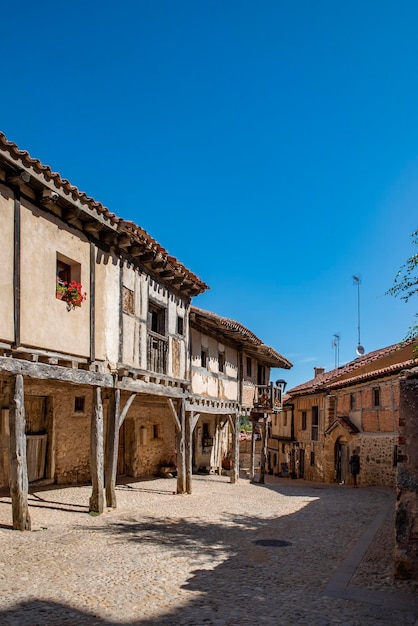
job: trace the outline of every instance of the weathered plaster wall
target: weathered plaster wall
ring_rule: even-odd
[[[192,356],[191,354],[192,377],[192,389],[195,394],[228,400],[238,400],[238,352],[230,346],[222,344],[215,339],[193,328],[192,327],[191,332]],[[201,362],[201,350],[208,350],[208,362],[207,367],[202,367]],[[225,360],[225,368],[224,372],[219,372],[219,353],[224,354]]]
[[[130,409],[124,425],[124,441],[120,441],[124,449],[125,474],[135,477],[148,476],[157,474],[161,465],[171,465],[175,456],[176,445],[175,438],[175,424],[172,416],[165,401],[157,399],[153,401],[140,397],[135,400]]]
[[[95,277],[96,281],[95,294],[95,343],[96,359],[108,362],[111,368],[114,368],[118,362],[119,358],[120,312],[120,272],[119,259],[114,255],[106,253],[96,248],[95,255],[96,262],[95,267]]]
[[[88,357],[90,348],[90,312],[89,299],[90,265],[90,247],[88,242],[76,231],[69,228],[57,218],[46,219],[42,213],[30,203],[22,201],[21,212],[21,344],[84,357]],[[86,301],[81,306],[69,311],[65,302],[56,298],[56,272],[57,252],[81,265],[81,275],[80,280],[84,290],[88,295]]]
[[[1,269],[0,274],[0,340],[8,342],[13,342],[14,338],[14,308],[13,301],[14,297],[13,282],[13,261],[14,255],[13,251],[14,231],[14,199],[10,194],[10,190],[3,185],[0,184],[0,264]]]

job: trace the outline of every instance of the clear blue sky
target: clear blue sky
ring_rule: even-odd
[[[401,340],[412,322],[416,306],[384,295],[402,262],[415,251],[410,235],[418,226],[418,4],[414,1],[256,0],[66,1],[23,1],[2,6],[0,129],[12,140],[120,216],[134,220],[212,288],[193,302],[198,306],[238,320],[294,363],[292,371],[274,371],[273,376],[288,379],[288,388],[312,378],[314,365],[334,368],[333,334],[341,333],[340,365],[354,358],[357,341],[357,289],[351,275],[360,274],[361,342],[369,352]]]

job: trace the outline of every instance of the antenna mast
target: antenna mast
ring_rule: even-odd
[[[358,302],[358,344],[356,349],[356,353],[360,356],[364,354],[365,350],[360,341],[360,286],[361,280],[360,276],[355,276],[354,274],[353,279],[353,284],[357,284]]]
[[[334,338],[332,342],[332,347],[334,348],[335,352],[335,368],[336,370],[339,366],[339,353],[340,341],[341,335],[338,333],[333,335]]]

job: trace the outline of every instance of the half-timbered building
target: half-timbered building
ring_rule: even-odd
[[[178,470],[177,491],[185,491],[184,426],[185,406],[189,383],[189,307],[191,298],[207,289],[206,284],[173,257],[139,226],[118,217],[0,134],[0,283],[2,296],[0,300],[0,486],[10,485],[16,513],[13,524],[21,529],[29,526],[29,517],[25,500],[28,483],[41,480],[62,483],[78,483],[92,480],[93,490],[90,506],[95,512],[103,509],[104,463],[106,467],[106,497],[108,506],[115,506],[115,479],[117,470],[135,477],[154,473],[176,453]],[[104,452],[104,428],[108,429]]]

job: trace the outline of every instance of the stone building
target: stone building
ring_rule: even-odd
[[[313,481],[346,483],[352,479],[349,473],[349,457],[356,448],[359,452],[361,460],[360,484],[395,486],[396,475],[400,396],[399,373],[413,364],[413,343],[394,345],[362,356],[337,369],[327,372],[320,368],[315,368],[315,378],[290,390],[286,396],[282,413],[272,418],[268,442],[268,467],[271,473],[288,475]]]

